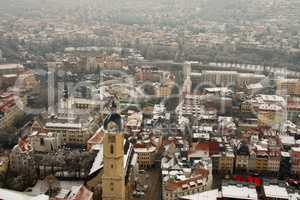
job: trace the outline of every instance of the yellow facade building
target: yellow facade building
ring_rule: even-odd
[[[276,82],[277,92],[278,95],[286,95],[299,96],[300,94],[300,80],[298,79],[281,79]]]
[[[138,160],[139,168],[149,168],[153,166],[154,166],[155,162],[156,151],[156,147],[155,146],[151,146],[151,147],[136,148],[134,149],[135,151],[138,155]]]
[[[234,165],[234,160],[235,158],[233,154],[234,153],[228,152],[222,154],[219,160],[219,171],[221,172],[228,173],[232,174],[233,173]]]
[[[168,97],[172,94],[172,90],[173,90],[175,84],[174,81],[170,80],[167,80],[166,82],[159,85],[155,88],[155,93],[156,97]]]
[[[99,198],[105,200],[128,200],[134,189],[134,181],[137,174],[138,173],[137,156],[134,152],[133,146],[128,140],[124,139],[123,130],[121,122],[121,118],[119,114],[111,113],[105,118],[104,123],[104,138],[102,148],[98,153],[97,157],[96,157],[92,168],[87,179],[86,184],[88,188],[94,191],[100,188],[100,192],[101,194]]]
[[[31,132],[36,131],[45,133],[50,132],[62,139],[61,140],[61,144],[82,145],[86,145],[91,136],[95,133],[98,127],[98,121],[96,118],[92,120],[84,119],[83,118],[79,120],[80,115],[66,115],[65,113],[61,113],[57,115],[51,117],[43,113],[39,115],[41,116],[36,117],[31,127]]]
[[[262,172],[264,172],[268,170],[268,156],[267,154],[263,155],[264,154],[258,154],[256,157],[256,170]]]

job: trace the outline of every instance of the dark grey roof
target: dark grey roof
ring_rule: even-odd
[[[114,112],[113,112],[109,114],[108,114],[104,120],[103,125],[104,129],[107,130],[107,125],[111,122],[113,122],[117,124],[119,131],[122,131],[123,127],[122,123],[122,119],[120,115],[118,113]]]
[[[249,149],[248,145],[244,144],[240,144],[238,147],[237,151],[237,155],[250,155]]]

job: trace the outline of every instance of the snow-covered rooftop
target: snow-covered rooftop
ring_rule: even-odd
[[[295,145],[295,138],[292,136],[285,135],[281,135],[280,137],[280,141],[281,139],[282,144],[291,146]]]
[[[192,200],[216,200],[218,196],[218,191],[216,188],[215,190],[205,191],[207,192],[195,193],[196,194],[186,196],[180,197],[181,199]]]
[[[42,194],[34,197],[26,194],[22,192],[19,192],[11,190],[4,189],[0,188],[0,199],[3,200],[49,200],[49,197],[46,195],[44,195]]]
[[[228,198],[232,198],[252,200],[257,200],[258,198],[257,192],[255,188],[256,187],[252,188],[246,186],[240,185],[225,185],[227,186],[222,186],[222,193],[223,197]]]
[[[80,129],[82,126],[82,124],[72,123],[61,123],[47,122],[46,125],[46,127],[50,127],[61,128],[73,128]]]
[[[148,153],[155,152],[156,151],[156,147],[152,146],[151,147],[139,148],[134,148],[134,151],[137,153]]]
[[[280,199],[288,199],[289,197],[287,191],[285,187],[283,187],[276,185],[264,185],[264,192],[266,196],[266,197]]]
[[[103,145],[101,144],[99,144],[99,150],[95,158],[91,169],[90,170],[89,175],[90,175],[98,170],[103,167]]]

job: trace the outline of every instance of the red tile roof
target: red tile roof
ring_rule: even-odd
[[[22,152],[25,152],[31,150],[31,147],[29,142],[27,138],[22,138],[24,139],[20,139],[18,144],[19,148]]]
[[[185,184],[188,184],[193,181],[195,182],[196,181],[199,179],[202,179],[203,177],[207,177],[209,172],[208,171],[203,169],[199,169],[198,171],[197,169],[197,173],[198,175],[193,177],[186,180],[180,181],[168,181],[165,185],[165,190],[172,191],[176,190],[177,188],[181,187]]]
[[[89,144],[102,144],[103,142],[104,137],[104,133],[101,131],[97,131],[88,141]]]
[[[69,200],[92,200],[93,194],[92,192],[88,190],[85,186],[81,186],[77,194],[72,198]]]

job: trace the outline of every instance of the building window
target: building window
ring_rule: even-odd
[[[113,154],[114,154],[114,147],[111,143],[110,148],[110,153]]]
[[[112,192],[114,189],[114,183],[110,183],[110,188]]]
[[[40,144],[42,147],[45,143],[44,142],[44,138],[40,138]]]
[[[112,170],[114,167],[112,163],[111,166]]]

